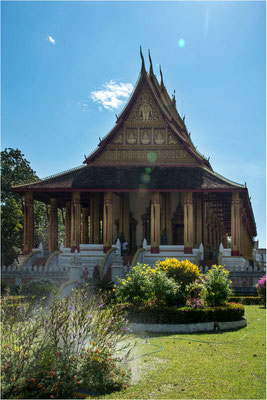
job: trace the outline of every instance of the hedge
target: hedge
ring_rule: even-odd
[[[127,313],[129,322],[134,323],[147,323],[178,324],[206,322],[220,322],[241,320],[244,315],[244,306],[241,304],[229,303],[225,306],[213,307],[197,308],[185,307],[179,308],[168,306],[156,306],[148,305],[136,306],[128,304],[118,306],[124,308]]]
[[[232,302],[247,305],[258,305],[262,304],[261,298],[258,296],[234,296],[229,298],[229,302]]]

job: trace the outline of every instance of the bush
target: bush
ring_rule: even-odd
[[[27,282],[22,288],[22,294],[23,294],[30,297],[34,297],[36,301],[40,300],[41,298],[45,298],[49,296],[53,291],[56,291],[56,287],[54,283],[47,279],[39,279],[41,280],[31,281]]]
[[[240,304],[249,305],[257,305],[261,304],[261,298],[258,296],[232,296],[229,298],[229,302],[240,303]]]
[[[200,278],[201,274],[199,268],[188,260],[184,260],[180,261],[174,258],[172,259],[166,258],[166,261],[158,261],[156,265],[166,273],[168,277],[173,278],[183,289],[189,284],[193,282],[197,279]]]
[[[126,308],[128,315],[129,321],[134,323],[169,324],[180,324],[206,322],[220,322],[241,320],[244,315],[244,306],[240,304],[230,303],[224,306],[198,308],[186,307],[178,308],[167,306],[161,306],[157,307],[149,305],[136,306],[128,304]]]
[[[229,272],[221,266],[213,265],[206,273],[203,279],[203,284],[205,288],[204,297],[205,302],[210,306],[221,306],[227,303],[230,296],[234,293],[230,286],[231,282],[228,278]]]
[[[259,296],[260,296],[262,302],[266,307],[266,275],[264,275],[258,282],[256,286],[257,291]]]
[[[1,280],[1,295],[4,296],[7,292],[9,287],[7,283],[5,281]]]
[[[118,302],[127,302],[133,304],[139,304],[151,301],[162,302],[166,304],[171,304],[176,303],[179,299],[179,288],[173,279],[167,277],[166,273],[158,268],[152,268],[145,264],[140,264],[138,263],[127,275],[125,279],[119,279],[119,285],[117,289],[114,289]]]
[[[55,297],[51,306],[45,309],[33,307],[30,303],[21,304],[17,298],[12,298],[12,308],[4,298],[2,302],[2,343],[2,398],[75,398],[80,396],[78,392],[101,394],[121,389],[129,379],[129,372],[123,368],[123,360],[127,360],[127,356],[129,352],[127,341],[128,333],[123,311],[108,305],[105,298],[89,297],[87,287],[73,292],[68,298]]]

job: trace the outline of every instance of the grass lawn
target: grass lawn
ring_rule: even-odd
[[[152,335],[148,338],[144,336],[136,336],[137,344],[133,357],[139,357],[132,361],[133,383],[125,390],[96,398],[115,399],[230,399],[266,399],[266,369],[265,334],[266,310],[259,306],[246,306],[246,317],[248,321],[248,327],[236,331],[207,334],[203,333],[172,335]],[[223,345],[217,342],[230,342]],[[151,353],[144,356],[145,353]],[[245,334],[246,336],[240,341]]]

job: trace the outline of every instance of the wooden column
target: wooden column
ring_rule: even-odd
[[[239,256],[240,254],[240,247],[239,249],[240,243],[240,205],[239,192],[233,192],[232,195],[231,217],[231,241],[232,239],[231,248],[231,255],[234,256]]]
[[[197,193],[194,199],[194,248],[199,248],[200,244],[203,243],[202,234],[202,200],[200,195],[198,194]]]
[[[34,213],[33,196],[33,192],[26,192],[25,194],[25,198],[24,219],[24,235],[23,254],[25,255],[29,254],[32,250],[34,245]]]
[[[65,236],[64,247],[66,248],[70,248],[71,246],[71,202],[67,202],[66,205],[65,222]]]
[[[52,251],[58,250],[58,224],[57,205],[57,200],[54,198],[50,198],[50,204],[49,223],[49,251],[54,252]]]
[[[185,192],[184,199],[184,253],[187,254],[192,254],[193,244],[193,224],[193,193],[191,192]]]
[[[171,210],[171,200],[170,193],[166,193],[161,196],[162,201],[161,216],[160,226],[161,228],[161,236],[165,234],[163,233],[166,232],[167,238],[167,245],[171,245],[172,243],[172,231]]]
[[[81,227],[81,213],[80,196],[80,192],[74,192],[72,193],[71,214],[71,252],[74,252],[76,248],[79,252],[80,239]]]
[[[129,200],[129,193],[123,193],[121,198],[120,199],[120,209],[119,228],[119,238],[123,232],[124,238],[128,243],[129,245],[130,237],[130,225],[129,221],[130,217]]]
[[[157,192],[153,192],[152,194],[151,207],[151,253],[159,253],[160,237],[160,202],[159,193]]]
[[[88,213],[89,215],[88,209],[87,207],[83,207],[82,210],[82,225],[81,242],[83,244],[87,244],[89,243],[88,230]]]
[[[90,243],[95,244],[99,244],[100,242],[100,221],[99,217],[100,215],[99,210],[99,206],[100,194],[99,193],[95,193],[91,195],[90,202]]]
[[[104,253],[105,253],[110,249],[112,245],[113,221],[113,199],[112,192],[105,192],[104,195],[104,203],[103,224],[103,235]]]

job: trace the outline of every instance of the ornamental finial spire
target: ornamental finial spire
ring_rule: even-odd
[[[142,53],[142,49],[140,45],[140,54],[142,61],[141,72],[145,72],[145,65],[144,58]]]
[[[164,87],[163,76],[161,68],[161,64],[160,66],[160,71],[161,79],[161,83],[160,84],[162,88]]]
[[[150,76],[154,75],[152,61],[150,53],[150,50],[148,49],[149,58],[150,64],[150,71],[149,72]]]

